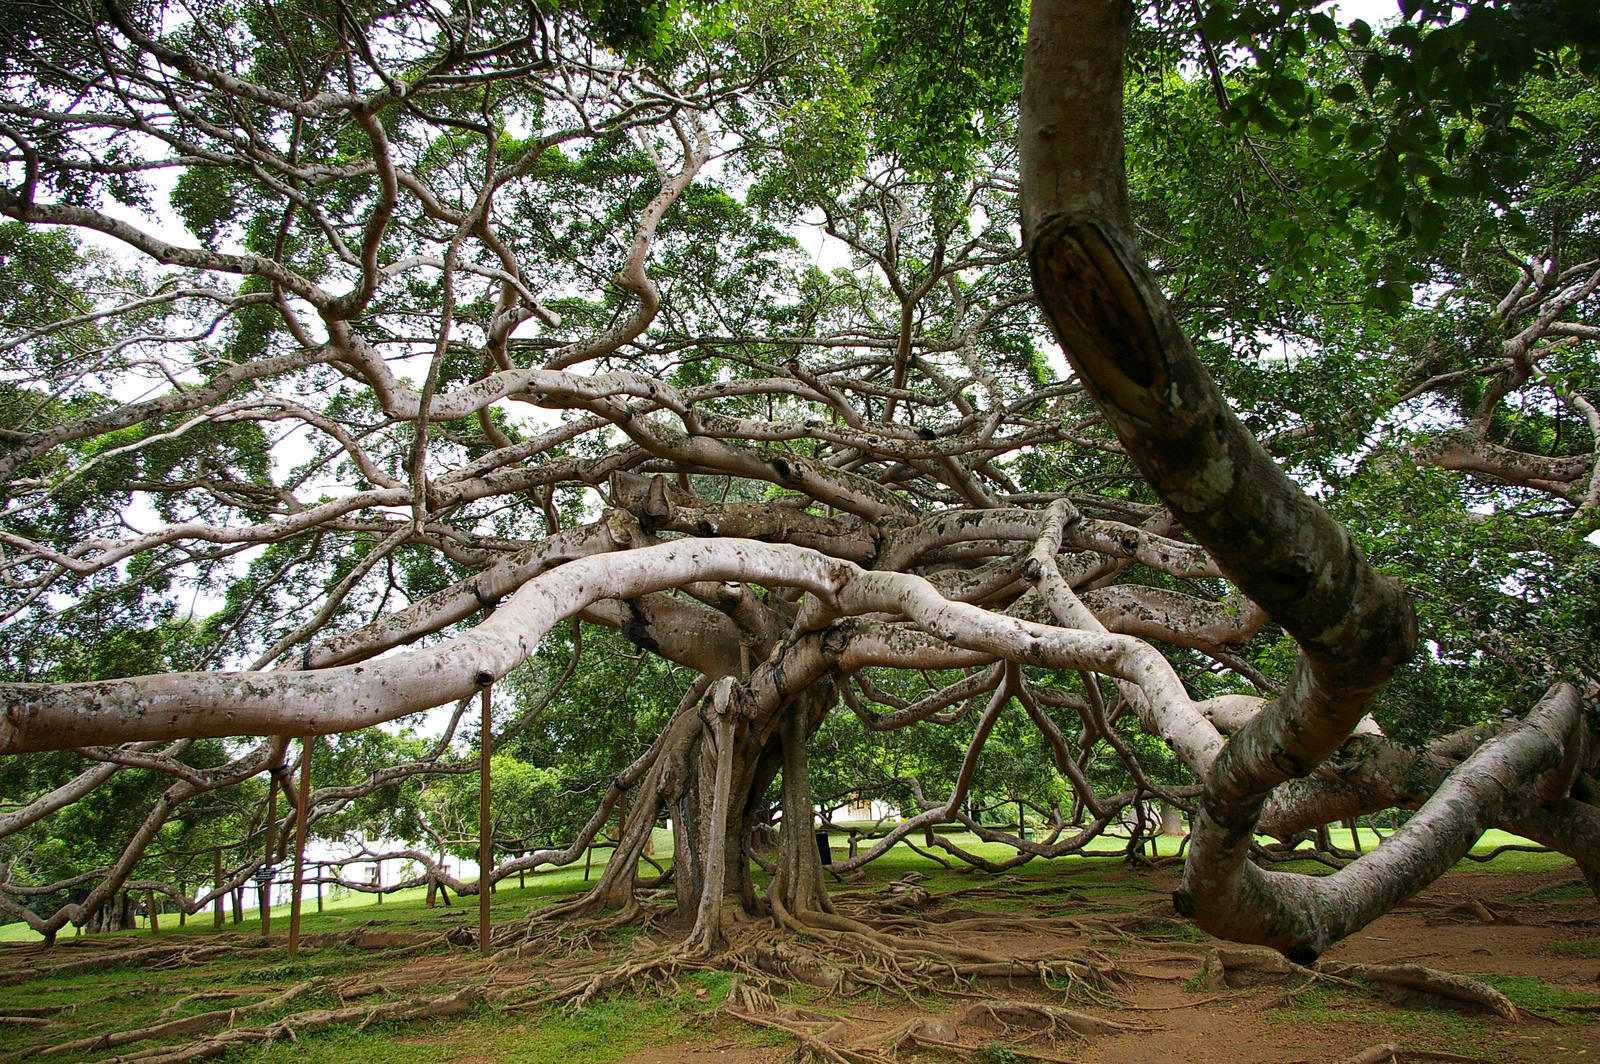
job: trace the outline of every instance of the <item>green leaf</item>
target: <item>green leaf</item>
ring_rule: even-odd
[[[1366,56],[1362,64],[1360,75],[1362,83],[1369,94],[1373,93],[1377,86],[1384,76],[1384,57],[1376,53],[1371,53]]]

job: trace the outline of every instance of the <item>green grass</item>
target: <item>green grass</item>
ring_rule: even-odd
[[[1558,1011],[1567,1008],[1592,1006],[1600,1002],[1600,995],[1592,992],[1571,990],[1553,985],[1534,976],[1512,976],[1488,975],[1478,977],[1502,992],[1518,1007],[1558,1019],[1563,1018]]]
[[[1274,1025],[1307,1030],[1336,1030],[1360,1033],[1363,1041],[1375,1041],[1402,1036],[1412,1048],[1464,1052],[1479,1056],[1493,1037],[1493,1022],[1484,1018],[1465,1015],[1447,1008],[1393,1009],[1365,993],[1331,985],[1317,985],[1297,994],[1291,1002],[1267,1013],[1268,1022]]]
[[[379,1059],[403,1064],[466,1056],[491,1064],[605,1064],[656,1046],[719,1039],[764,1045],[784,1038],[706,1015],[726,996],[729,976],[722,973],[683,974],[661,995],[648,988],[594,1003],[577,1015],[555,1008],[507,1013],[485,1005],[462,1017],[433,1023],[324,1030],[294,1043],[239,1049],[229,1060],[334,1064]],[[385,963],[370,952],[344,946],[317,946],[291,960],[281,952],[288,912],[281,906],[273,911],[274,944],[260,943],[257,919],[223,927],[238,950],[171,971],[149,972],[132,965],[103,967],[96,971],[0,988],[0,1003],[73,1005],[70,1022],[46,1034],[23,1030],[10,1033],[7,1052],[23,1054],[71,1038],[147,1025],[187,993],[237,991],[237,997],[188,1001],[181,1015],[261,1002],[310,977],[345,978]],[[915,872],[934,894],[978,885],[994,889],[957,898],[954,903],[1002,913],[1075,894],[1088,909],[1125,907],[1152,889],[1120,860],[1121,845],[1111,839],[1097,855],[1033,861],[998,879],[963,867],[946,869],[900,846],[835,890],[871,890]],[[1352,1024],[1379,1037],[1406,1037],[1437,1048],[1467,1050],[1488,1030],[1484,1021],[1441,1010],[1408,1013],[1390,1009],[1359,993],[1313,987],[1273,1015],[1280,1022]],[[477,899],[472,896],[429,910],[421,888],[389,896],[381,905],[365,894],[331,899],[321,914],[308,906],[301,929],[308,935],[357,930],[428,931],[476,923]],[[525,889],[511,881],[492,897],[493,918],[502,924],[584,887],[582,866],[531,876]],[[1496,982],[1517,1003],[1538,1012],[1593,1000],[1593,995],[1563,996],[1536,980]],[[171,917],[163,917],[160,938],[204,936],[212,930],[209,912],[179,930]],[[1145,930],[1152,939],[1189,940],[1207,937],[1184,920]],[[952,841],[988,857],[1004,856],[1005,848],[962,835]],[[596,947],[624,953],[637,928],[629,926]],[[1488,864],[1489,870],[1523,870],[1528,855],[1513,853]],[[459,987],[441,973],[439,985],[405,989],[404,995],[444,993]],[[338,1004],[322,995],[283,1006],[286,1013]],[[1063,895],[1008,896],[1004,891],[1047,885],[1060,889]],[[1563,944],[1562,952],[1600,951],[1600,939]],[[106,1056],[103,1052],[53,1057],[59,1064],[73,1064]],[[826,1009],[830,1003],[802,990],[788,999]],[[134,947],[152,942],[148,930],[122,933]],[[990,1059],[1004,1060],[1011,1049],[994,1042]],[[1507,841],[1491,835],[1481,846],[1486,851]],[[257,1013],[247,1021],[252,1027],[276,1017]],[[1162,852],[1171,852],[1176,840],[1162,840]],[[362,1001],[394,1000],[381,994]],[[71,945],[56,953],[70,958]],[[845,850],[836,835],[835,853]]]
[[[268,1064],[349,1064],[353,1061],[378,1060],[400,1064],[430,1064],[454,1056],[468,1056],[494,1064],[603,1064],[623,1058],[655,1044],[669,1044],[703,1033],[710,1012],[725,999],[730,976],[719,972],[699,972],[681,976],[675,991],[657,996],[647,993],[597,1000],[578,1013],[555,1007],[522,1013],[502,1013],[482,1006],[463,1019],[387,1027],[377,1024],[360,1031],[349,1028],[329,1030],[299,1044],[280,1042],[265,1050],[251,1048],[237,1052],[230,1058]],[[741,1029],[729,1027],[729,1037],[740,1035]],[[758,1034],[753,1041],[772,1041]]]
[[[324,912],[316,912],[315,896],[308,891],[302,902],[302,934],[330,933],[352,929],[377,919],[390,930],[437,928],[439,917],[457,913],[465,920],[476,920],[477,896],[452,897],[451,906],[426,909],[426,887],[417,887],[382,896],[352,891],[341,892],[339,896],[324,896]],[[582,865],[530,874],[526,888],[516,888],[514,881],[503,881],[491,899],[491,913],[496,921],[522,915],[534,906],[568,896],[585,886]],[[203,933],[214,930],[211,908],[189,917],[185,926],[180,926],[175,912],[159,916],[159,935]],[[260,932],[260,918],[258,910],[246,909],[242,923],[233,922],[230,902],[222,931],[252,934]],[[39,941],[41,937],[21,922],[0,925],[0,941]],[[274,936],[287,931],[291,905],[279,904],[271,908],[271,928]],[[148,921],[141,917],[139,929],[116,933],[149,939]],[[597,878],[604,865],[597,860],[590,882]],[[60,933],[63,938],[72,936],[71,925]]]
[[[1596,959],[1600,959],[1600,937],[1588,937],[1548,944],[1542,948],[1541,952]]]
[[[308,895],[302,906],[302,933],[315,934],[348,930],[374,920],[393,930],[438,928],[442,920],[474,921],[477,897],[453,898],[452,907],[425,908],[426,888],[418,887],[385,896],[381,904],[374,895],[347,891],[324,899],[324,912],[316,913],[314,897]],[[1073,877],[1070,887],[1096,897],[1145,892],[1139,885],[1120,882],[1122,866],[1116,859],[1125,848],[1125,840],[1101,837],[1090,846],[1086,854],[1030,862],[1010,873],[1016,880],[1059,882],[1064,873]],[[584,886],[583,867],[578,865],[531,875],[525,888],[501,884],[490,909],[496,922],[514,918],[541,904],[572,894]],[[948,870],[903,847],[896,847],[863,869],[872,885],[916,872],[926,877],[923,886],[936,893],[971,885],[985,874],[963,866]],[[1462,862],[1459,869],[1494,872],[1549,872],[1572,867],[1571,859],[1555,853],[1505,853],[1486,863]],[[175,913],[160,916],[160,935],[209,932],[214,924],[209,910],[189,918],[187,926],[180,928]],[[1011,853],[1003,844],[982,842],[969,833],[953,833],[947,837],[962,848],[990,859],[1003,859]],[[1526,844],[1526,840],[1492,829],[1476,845],[1473,852],[1484,855],[1505,844]],[[39,941],[39,936],[21,922],[0,925],[0,941]],[[224,930],[255,934],[260,927],[259,914],[250,909],[242,923],[233,924],[230,907]],[[1274,866],[1277,870],[1322,874],[1331,870],[1313,861],[1293,861]],[[275,935],[287,931],[289,905],[275,905],[270,922]],[[671,853],[670,833],[659,831],[656,858],[664,861]],[[830,839],[836,859],[842,860],[847,852],[846,836],[839,832]],[[1157,840],[1158,854],[1176,854],[1179,839],[1164,837]],[[1588,891],[1579,884],[1570,894],[1542,892],[1540,896],[1585,898]],[[1351,847],[1347,829],[1332,830],[1334,845]],[[1364,848],[1371,850],[1375,837],[1369,828],[1361,832]],[[598,852],[590,881],[598,877],[605,864]],[[125,934],[149,937],[147,925]]]
[[[1004,1043],[998,1040],[992,1040],[978,1048],[975,1057],[982,1064],[1021,1064],[1026,1058],[1020,1056]]]

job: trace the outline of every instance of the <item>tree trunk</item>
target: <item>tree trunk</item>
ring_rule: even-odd
[[[726,924],[760,915],[763,907],[755,888],[745,844],[769,786],[781,767],[785,772],[784,823],[798,826],[780,836],[779,874],[774,888],[778,902],[798,912],[830,911],[812,834],[810,786],[805,764],[804,737],[818,726],[834,695],[832,682],[816,681],[774,713],[752,720],[735,681],[724,677],[700,700],[685,700],[667,726],[654,761],[629,796],[628,810],[613,859],[590,894],[570,911],[579,913],[632,908],[637,864],[662,810],[668,812],[674,836],[673,875],[676,923],[690,928],[685,949],[704,952],[722,948]]]
[[[780,736],[783,764],[782,807],[783,813],[777,866],[769,891],[772,907],[780,919],[789,916],[802,919],[808,914],[834,912],[826,891],[820,856],[813,831],[813,800],[805,741],[817,722],[810,720],[805,699],[798,699],[784,712]]]
[[[1249,863],[1249,847],[1264,801],[1282,781],[1309,773],[1341,744],[1416,642],[1413,614],[1398,584],[1375,573],[1344,529],[1285,475],[1228,407],[1185,335],[1139,249],[1128,212],[1122,115],[1123,59],[1134,15],[1134,6],[1119,0],[1038,0],[1032,6],[1019,128],[1024,241],[1039,303],[1080,379],[1133,460],[1169,509],[1233,582],[1280,623],[1301,647],[1294,676],[1281,695],[1234,733],[1208,769],[1176,907],[1216,935],[1275,946],[1303,964],[1392,905],[1390,890],[1367,883],[1342,895],[1294,877],[1270,876]],[[1422,859],[1405,873],[1401,896],[1420,887],[1433,862]]]

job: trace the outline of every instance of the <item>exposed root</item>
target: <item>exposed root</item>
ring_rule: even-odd
[[[107,1050],[141,1041],[194,1035],[229,1026],[241,1018],[267,1012],[328,988],[326,980],[314,979],[297,984],[283,993],[244,1007],[218,1010],[169,1020],[142,1028],[105,1033],[43,1048],[37,1051],[41,1056],[72,1052],[89,1052]]]
[[[230,954],[240,948],[262,947],[266,944],[259,939],[220,943],[214,937],[207,946],[183,945],[164,945],[139,948],[117,948],[113,946],[78,947],[91,956],[28,967],[21,966],[0,972],[0,986],[14,985],[30,981],[88,972],[99,972],[114,967],[136,965],[147,970],[162,970],[200,963]]]
[[[840,1044],[848,1029],[846,1024],[828,1015],[789,1006],[779,1007],[763,982],[751,981],[735,975],[730,983],[728,997],[719,1010],[723,1014],[746,1023],[786,1033],[800,1042],[793,1057],[800,1061],[824,1061],[830,1064],[888,1064],[891,1059],[878,1052],[848,1048]]]
[[[1155,1030],[1152,1025],[1129,1023],[1108,1019],[1052,1005],[1019,1001],[994,1001],[972,1006],[960,1019],[961,1025],[978,1027],[1005,1035],[1015,1035],[1026,1031],[1031,1038],[1045,1038],[1056,1041],[1061,1034],[1083,1042],[1094,1036]]]
[[[1485,1058],[1460,1055],[1446,1052],[1404,1049],[1394,1044],[1382,1044],[1370,1047],[1353,1057],[1347,1058],[1337,1064],[1407,1064],[1411,1062],[1438,1062],[1442,1064],[1493,1064]]]
[[[836,907],[843,909],[847,908],[858,916],[904,913],[929,909],[939,901],[919,881],[926,877],[914,872],[886,884],[878,890],[837,895],[832,899]]]
[[[1337,1064],[1389,1064],[1389,1062],[1396,1061],[1399,1047],[1393,1044],[1380,1044],[1366,1049],[1352,1057],[1343,1059]]]
[[[493,932],[491,941],[495,951],[511,949],[518,958],[545,952],[575,953],[588,952],[600,948],[605,937],[623,928],[638,929],[648,933],[656,929],[672,911],[669,905],[644,904],[635,899],[620,910],[604,914],[582,915],[572,912],[563,915],[549,908],[539,910],[519,920],[502,925]]]
[[[783,1032],[798,1040],[794,1060],[832,1064],[891,1064],[902,1050],[928,1049],[970,1059],[979,1059],[985,1044],[1000,1036],[1009,1039],[1008,1051],[1016,1058],[1062,1064],[1069,1059],[1052,1052],[1058,1042],[1068,1040],[1080,1044],[1097,1035],[1152,1030],[1148,1025],[1128,1024],[1050,1005],[1017,1001],[987,1002],[968,1009],[957,1018],[935,1015],[915,1017],[861,1045],[844,1045],[850,1027],[834,1016],[778,1004],[764,981],[735,976],[720,1013],[747,1023]],[[962,1039],[962,1028],[972,1029],[978,1035],[976,1041]]]
[[[285,1037],[295,1040],[303,1033],[337,1025],[354,1024],[359,1030],[373,1023],[400,1022],[462,1015],[485,997],[480,987],[467,987],[448,995],[403,1000],[371,1006],[309,1011],[298,1013],[259,1027],[230,1029],[184,1045],[160,1047],[103,1059],[99,1064],[181,1064],[220,1056],[246,1044],[267,1044]]]
[[[565,984],[532,1004],[539,1005],[559,1001],[568,1002],[573,1010],[580,1009],[597,996],[646,977],[662,980],[671,979],[678,971],[699,967],[696,956],[690,951],[676,949],[656,956],[636,959],[580,977]]]
[[[627,959],[600,957],[564,964],[551,989],[535,998],[507,1005],[511,1009],[534,1008],[558,1001],[576,1009],[606,993],[639,981],[667,982],[684,972],[712,969],[731,972],[749,981],[771,980],[815,987],[842,998],[870,989],[910,999],[929,992],[958,997],[974,997],[964,989],[977,978],[1036,981],[1077,1000],[1108,1002],[1110,988],[1122,979],[1116,966],[1106,957],[1093,951],[1073,956],[1025,959],[975,948],[956,939],[947,926],[931,925],[903,915],[892,918],[897,930],[922,931],[924,935],[890,934],[849,915],[811,910],[801,914],[788,911],[779,900],[771,899],[773,921],[723,919],[725,946],[712,950],[704,939],[692,934],[673,943],[640,935]],[[906,911],[926,904],[926,892],[913,882],[902,881],[888,894]],[[579,941],[612,923],[585,921],[576,928],[569,923],[560,939],[569,955],[575,934]],[[555,936],[541,933],[539,941],[551,941]],[[522,942],[517,951],[520,956],[530,943]]]
[[[961,1043],[956,1023],[944,1016],[930,1015],[910,1019],[874,1041],[875,1046],[892,1057],[901,1049],[923,1047],[961,1051],[968,1049]]]
[[[235,999],[248,996],[254,991],[247,989],[199,991],[183,995],[161,1012],[156,1019],[163,1021],[170,1019],[178,1015],[187,1007],[195,1003]]]
[[[336,946],[372,951],[411,950],[417,947],[432,947],[441,945],[450,932],[396,931],[362,927],[355,930],[324,934],[304,935],[300,941],[303,948],[318,948]]]
[[[1403,1003],[1418,1001],[1427,1004],[1444,1004],[1455,1007],[1493,1012],[1514,1023],[1520,1022],[1521,1017],[1516,1007],[1503,993],[1478,980],[1417,965],[1344,964],[1324,962],[1320,967],[1320,971],[1346,978],[1357,978],[1384,988]]]
[[[1278,952],[1267,949],[1243,946],[1218,946],[1207,951],[1202,961],[1200,983],[1201,989],[1212,990],[1247,987],[1269,982],[1280,982],[1285,978],[1298,975],[1314,979],[1317,973],[1311,969],[1290,962]]]
[[[0,1018],[9,1021],[39,1019],[46,1020],[72,1014],[81,1002],[76,1002],[71,1004],[40,1006],[31,1006],[9,1005],[5,1006],[5,1016]]]
[[[1478,899],[1468,899],[1444,911],[1443,916],[1447,918],[1463,918],[1491,925],[1515,925],[1519,923],[1514,917],[1498,913]]]
[[[1333,982],[1349,988],[1364,989],[1372,984],[1400,1004],[1446,1005],[1458,1008],[1489,1011],[1517,1023],[1521,1018],[1514,1004],[1503,993],[1478,980],[1412,964],[1389,965],[1322,962],[1314,969],[1297,965],[1270,949],[1221,945],[1208,951],[1202,963],[1201,986],[1205,989],[1237,988],[1281,981],[1294,976],[1304,977],[1307,983],[1289,992],[1290,997],[1316,982]]]

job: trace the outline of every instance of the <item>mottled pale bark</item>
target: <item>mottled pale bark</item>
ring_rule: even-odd
[[[871,572],[803,548],[738,540],[684,541],[579,559],[531,579],[469,633],[376,662],[309,672],[285,670],[265,673],[178,673],[65,685],[3,684],[0,688],[7,710],[0,732],[0,752],[57,749],[110,741],[251,733],[299,736],[352,730],[460,699],[499,679],[528,657],[553,624],[601,600],[630,598],[702,581],[747,581],[800,588],[810,593],[797,623],[801,631],[823,627],[840,617],[879,612],[903,615],[923,631],[956,647],[1030,664],[1094,671],[1138,682],[1148,678],[1154,663],[1147,645],[1129,637],[1040,625],[943,598],[929,582],[910,574]]]
[[[1368,856],[1334,880],[1317,883],[1259,872],[1247,859],[1251,836],[1275,786],[1308,773],[1344,742],[1415,641],[1410,610],[1398,586],[1373,572],[1345,531],[1283,474],[1233,415],[1202,367],[1145,264],[1127,221],[1120,114],[1122,59],[1133,8],[1116,0],[1061,0],[1033,5],[1021,127],[1025,238],[1039,298],[1074,366],[1126,449],[1184,527],[1209,550],[1224,573],[1296,638],[1302,654],[1284,693],[1240,725],[1207,773],[1178,904],[1216,934],[1271,944],[1299,956],[1312,956],[1445,869],[1489,821],[1494,788],[1528,778],[1564,743],[1566,732],[1549,730],[1549,699],[1525,730],[1509,732],[1465,762],[1418,815],[1419,828],[1385,845],[1381,861]],[[1570,714],[1574,699],[1560,698],[1560,712]]]

